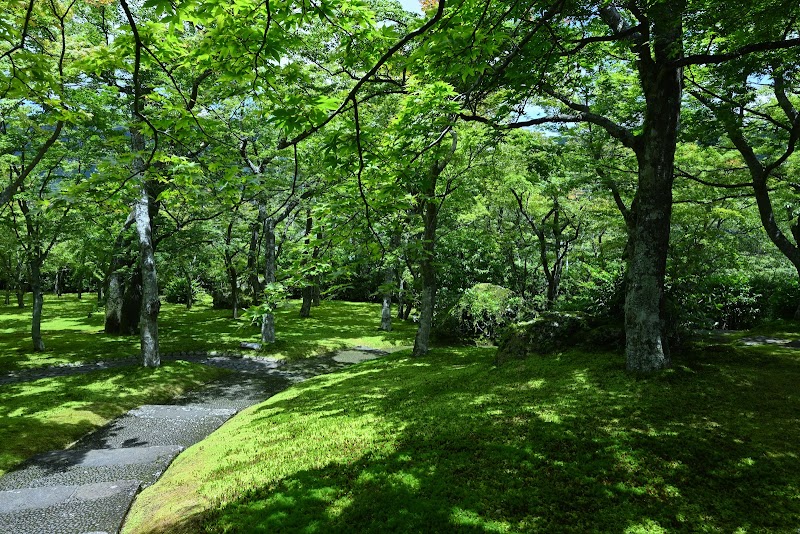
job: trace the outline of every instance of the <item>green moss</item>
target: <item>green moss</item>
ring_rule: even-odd
[[[626,375],[620,354],[568,352],[551,358],[510,361],[500,368],[493,366],[494,351],[487,348],[437,349],[421,360],[402,353],[305,382],[239,415],[211,437],[182,454],[159,482],[138,497],[125,532],[379,532],[453,531],[468,532],[663,532],[794,531],[800,522],[799,396],[800,360],[797,352],[740,349],[679,355],[674,368],[650,378]]]
[[[73,295],[58,297],[47,295],[44,302],[42,328],[46,350],[42,353],[33,352],[30,337],[30,307],[0,306],[0,372],[4,371],[67,363],[106,360],[134,355],[140,350],[138,336],[110,336],[103,333],[104,311],[96,309],[96,301],[89,297],[79,300]],[[392,332],[379,331],[380,307],[374,304],[323,301],[321,306],[312,309],[312,318],[298,320],[299,301],[292,301],[276,312],[277,343],[267,348],[263,354],[281,358],[303,358],[338,349],[360,345],[384,348],[413,343],[415,324],[397,321]],[[258,341],[260,329],[243,320],[232,320],[230,310],[213,310],[208,302],[203,302],[188,310],[183,305],[163,304],[159,320],[161,352],[205,350],[238,351],[241,341]]]
[[[127,368],[0,386],[0,462],[0,475],[27,458],[37,453],[65,447],[83,435],[99,427],[130,409],[148,403],[160,403],[225,373],[219,369],[183,362],[170,362],[156,369]]]

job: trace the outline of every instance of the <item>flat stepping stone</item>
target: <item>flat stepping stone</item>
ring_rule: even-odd
[[[117,532],[121,525],[122,520],[140,486],[139,480],[119,480],[111,482],[80,485],[67,485],[38,488],[27,488],[0,492],[0,532],[19,534],[38,534],[44,532],[71,534],[91,532]]]
[[[185,448],[175,445],[91,450],[77,450],[55,451],[38,455],[27,461],[21,468],[11,472],[0,479],[0,490],[6,490],[33,487],[78,485],[119,480],[140,480],[143,486],[148,486],[155,482],[173,460]]]
[[[353,364],[368,360],[376,359],[386,354],[385,352],[374,350],[363,350],[358,348],[351,350],[344,350],[337,352],[337,354],[333,356],[333,360],[340,363],[349,363]]]

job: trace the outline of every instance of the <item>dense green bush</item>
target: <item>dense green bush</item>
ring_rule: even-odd
[[[682,280],[668,285],[668,297],[673,303],[679,324],[685,328],[724,329],[744,329],[751,328],[764,320],[793,319],[800,297],[797,278],[788,271],[781,271],[768,274],[753,274],[740,271],[730,271],[695,280]]]
[[[494,340],[498,334],[505,326],[518,320],[522,307],[522,299],[514,295],[513,291],[498,285],[483,283],[479,283],[465,291],[458,301],[448,314],[451,319],[444,321],[443,326],[451,325],[461,336],[473,338],[482,338]]]
[[[188,304],[190,295],[192,304],[197,301],[199,296],[205,292],[198,282],[194,280],[190,281],[182,277],[171,278],[164,288],[163,293],[165,300],[170,303],[177,304]]]

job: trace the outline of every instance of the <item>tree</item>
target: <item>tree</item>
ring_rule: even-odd
[[[466,111],[461,118],[512,127],[528,127],[545,124],[587,122],[595,124],[635,154],[638,165],[637,187],[630,214],[625,314],[626,334],[626,367],[632,371],[647,373],[670,365],[664,318],[664,283],[669,242],[674,163],[683,99],[683,70],[690,65],[717,65],[764,50],[786,49],[800,45],[800,38],[791,38],[792,33],[757,32],[750,34],[739,33],[733,23],[742,17],[727,8],[722,14],[701,2],[683,1],[677,2],[567,2],[518,4],[505,9],[493,9],[489,1],[464,2],[451,8],[447,25],[432,31],[418,54],[445,76],[464,78]],[[785,22],[774,25],[792,29],[798,18],[791,15],[798,8],[792,3],[764,6],[754,1],[747,6],[752,21],[764,16]],[[534,99],[555,112],[528,119],[527,100]],[[470,61],[458,61],[445,51],[470,51]],[[722,39],[711,41],[711,29]],[[621,87],[627,82],[628,94]],[[495,33],[489,28],[504,28]],[[486,98],[496,94],[494,102]]]

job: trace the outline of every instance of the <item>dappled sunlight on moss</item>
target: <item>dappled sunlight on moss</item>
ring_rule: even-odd
[[[0,370],[10,370],[59,364],[113,359],[137,355],[139,351],[139,336],[111,336],[103,333],[104,313],[92,298],[78,299],[73,295],[55,296],[45,295],[42,328],[46,350],[42,353],[33,352],[30,339],[30,306],[20,309],[13,306],[0,306]],[[291,301],[276,312],[277,343],[264,348],[263,355],[280,358],[304,358],[360,345],[383,349],[412,344],[416,325],[395,320],[393,332],[379,331],[380,305],[374,304],[324,301],[312,311],[312,319],[298,318],[299,301]],[[160,348],[162,353],[205,350],[230,351],[238,352],[242,341],[258,342],[261,330],[244,319],[232,320],[230,310],[214,310],[208,303],[198,304],[188,311],[185,306],[163,303],[159,319]]]
[[[133,509],[129,532],[191,532],[187,525],[205,524],[210,531],[297,531],[348,532],[357,524],[359,531],[560,531],[690,531],[779,530],[800,524],[800,460],[797,455],[800,369],[798,353],[765,355],[745,348],[726,353],[690,353],[676,356],[676,367],[657,376],[637,377],[621,373],[620,355],[568,352],[554,358],[532,358],[495,368],[493,350],[465,348],[435,350],[424,360],[400,354],[368,362],[302,383],[241,414],[206,441],[182,455],[159,483],[144,492]],[[190,518],[173,512],[191,510]]]

